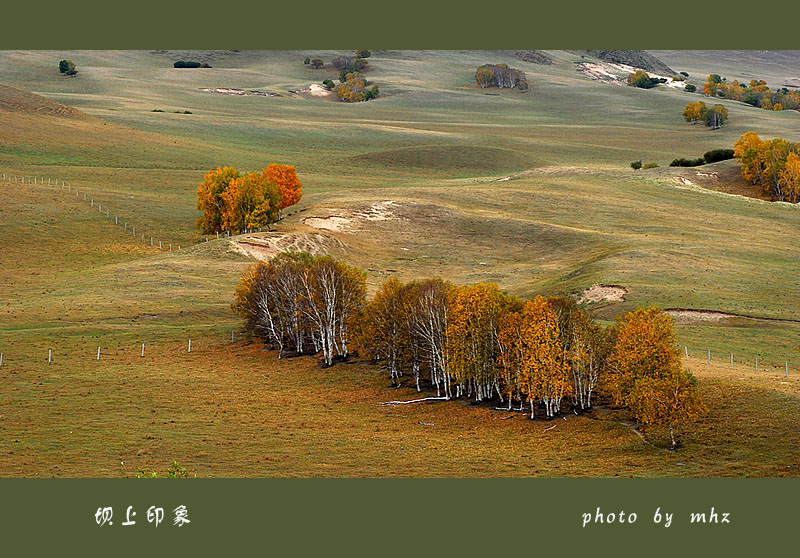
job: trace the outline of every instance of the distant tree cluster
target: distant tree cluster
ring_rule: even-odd
[[[377,84],[371,84],[358,72],[350,72],[343,75],[344,81],[333,88],[335,94],[340,100],[348,102],[358,102],[367,101],[376,98],[379,94],[379,89]]]
[[[702,101],[699,101],[687,104],[682,114],[687,122],[693,122],[702,121],[713,130],[719,129],[728,118],[728,112],[727,108],[720,104],[714,105],[710,108]]]
[[[331,61],[331,65],[337,70],[349,72],[358,72],[365,71],[370,66],[366,59],[357,57],[342,56],[335,58]]]
[[[174,62],[173,67],[176,68],[212,68],[208,63],[204,62],[178,60],[178,61]]]
[[[651,78],[648,73],[643,70],[637,70],[627,76],[627,85],[635,87],[649,89],[667,81],[665,78]]]
[[[760,187],[764,193],[773,196],[780,201],[800,202],[800,144],[791,142],[781,138],[762,140],[755,132],[749,131],[742,135],[734,145],[734,155],[738,160],[743,178]]]
[[[418,392],[425,383],[446,399],[473,396],[476,402],[494,400],[521,411],[528,406],[532,419],[540,407],[548,420],[560,414],[565,397],[570,401],[575,412],[590,410],[595,391],[602,388],[616,405],[627,407],[641,424],[668,429],[674,446],[674,429],[697,419],[705,409],[696,390],[695,379],[681,368],[670,317],[657,308],[641,309],[619,317],[615,325],[603,329],[572,299],[557,297],[522,300],[502,292],[491,282],[458,287],[437,277],[404,284],[393,278],[385,282],[368,303],[363,272],[330,258],[300,253],[285,253],[247,270],[237,291],[234,308],[244,316],[249,330],[270,342],[281,354],[289,347],[297,354],[322,352],[325,366],[352,353],[354,348],[386,370],[393,385],[397,386],[404,375],[411,376]]]
[[[528,83],[525,74],[522,70],[511,68],[505,63],[497,64],[486,64],[479,67],[476,72],[475,77],[477,84],[481,87],[486,88],[495,86],[499,88],[517,88],[521,91],[526,91],[528,88]]]
[[[196,224],[203,234],[209,234],[226,231],[239,232],[246,229],[268,227],[279,219],[282,210],[299,202],[302,185],[297,176],[294,166],[271,164],[259,172],[240,174],[238,170],[232,167],[217,168],[206,173],[204,181],[197,189],[198,198],[197,207],[202,213]]]
[[[69,76],[75,76],[78,72],[74,63],[74,62],[68,59],[64,59],[59,62],[59,69],[61,74]]]
[[[725,79],[716,74],[710,74],[704,84],[703,89],[704,94],[708,96],[725,98],[742,102],[767,110],[800,110],[800,92],[783,88],[776,91],[771,91],[764,80],[753,79],[747,84],[743,84],[736,80],[730,83]]]

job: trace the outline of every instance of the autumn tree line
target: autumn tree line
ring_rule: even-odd
[[[800,143],[794,143],[781,138],[763,140],[752,130],[742,135],[734,144],[734,155],[738,160],[743,178],[755,185],[760,186],[763,193],[772,196],[778,200],[796,203],[800,202]]]
[[[572,298],[536,296],[533,300],[523,300],[503,292],[492,282],[459,287],[437,277],[404,283],[392,278],[385,282],[370,301],[366,299],[366,274],[331,257],[299,253],[284,253],[247,269],[235,294],[234,309],[245,318],[247,329],[277,350],[279,359],[286,354],[322,354],[323,365],[330,366],[355,352],[385,370],[393,386],[399,386],[403,377],[409,377],[418,391],[428,387],[443,399],[472,398],[477,402],[497,401],[509,410],[529,410],[532,419],[540,408],[548,419],[558,416],[565,401],[575,413],[589,411],[599,390],[612,405],[628,408],[640,423],[668,430],[674,447],[676,428],[696,420],[705,410],[692,375],[682,369],[670,317],[657,308],[639,309],[619,317],[612,327],[600,327]]]
[[[710,74],[703,86],[703,93],[708,96],[725,98],[746,103],[763,109],[776,111],[794,109],[800,109],[800,92],[783,87],[776,91],[771,91],[764,80],[753,79],[747,84],[741,83],[737,80],[730,82],[716,74]]]
[[[197,220],[196,225],[204,235],[225,231],[236,232],[270,226],[280,219],[282,210],[299,202],[302,196],[302,185],[297,176],[295,167],[281,164],[270,164],[259,172],[241,173],[233,167],[221,167],[206,173],[203,182],[197,189],[197,209],[203,213]]]

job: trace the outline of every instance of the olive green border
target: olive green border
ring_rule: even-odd
[[[0,523],[4,548],[15,551],[7,556],[46,556],[74,550],[76,555],[164,556],[175,551],[184,556],[237,556],[252,553],[276,556],[464,556],[551,556],[557,552],[564,556],[755,556],[793,544],[797,519],[795,500],[800,481],[792,479],[592,479],[481,480],[427,479],[195,479],[186,480],[164,479],[45,479],[4,481]],[[112,525],[97,525],[94,516],[99,507],[113,507]],[[164,521],[158,527],[145,519],[150,505],[165,509]],[[184,505],[190,522],[179,527],[173,524],[174,508]],[[135,524],[123,526],[128,506],[133,506]],[[691,522],[692,513],[706,513],[706,523]],[[598,506],[605,519],[603,524],[594,523]],[[583,513],[591,514],[593,522],[582,526]],[[635,524],[627,522],[632,512],[637,514]],[[626,523],[617,521],[624,510]],[[712,506],[718,522],[711,522]],[[605,523],[613,512],[615,523]],[[667,514],[671,514],[671,526],[666,526]]]
[[[497,49],[520,48],[557,49],[603,48],[696,49],[797,49],[797,24],[800,5],[791,2],[775,5],[748,3],[701,3],[691,0],[675,0],[655,3],[638,0],[567,0],[562,2],[534,0],[406,0],[362,2],[337,2],[329,0],[303,0],[296,2],[153,0],[113,3],[90,0],[7,3],[3,4],[0,31],[0,49],[306,49],[350,49],[366,45],[383,49]]]

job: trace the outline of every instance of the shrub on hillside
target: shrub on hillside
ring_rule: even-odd
[[[358,49],[360,50],[355,50],[355,54],[357,58],[368,58],[371,56],[371,52],[369,50],[365,49]]]
[[[179,60],[173,63],[174,68],[212,68],[209,64],[205,62],[202,63],[194,61],[187,61]]]
[[[640,88],[652,88],[661,83],[666,83],[667,80],[663,78],[651,78],[644,70],[637,70],[628,76],[627,81],[628,85]]]
[[[59,69],[62,74],[70,76],[73,76],[77,74],[77,70],[75,65],[70,59],[66,59],[59,62]]]
[[[327,79],[322,82],[322,84],[326,89],[331,90],[335,87],[335,83],[331,80]]]
[[[304,60],[304,65],[310,65],[311,61],[310,57],[306,57]]]
[[[631,161],[630,165],[632,169],[637,170],[642,168],[642,161],[640,160],[632,162]]]
[[[312,58],[310,61],[310,66],[315,69],[318,69],[324,66],[324,62],[322,59],[318,58]]]
[[[706,164],[725,160],[734,159],[734,149],[714,149],[716,150],[711,150],[704,153],[703,157]]]
[[[671,167],[690,167],[699,166],[705,164],[705,159],[701,157],[696,159],[690,159],[682,158],[674,159],[670,164]]]
[[[686,84],[685,88],[683,89],[688,92],[693,93],[697,91],[697,87],[694,85],[690,84]]]
[[[657,168],[660,166],[656,163],[647,163],[641,168],[646,169]]]

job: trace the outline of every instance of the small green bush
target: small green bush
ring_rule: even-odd
[[[165,112],[164,110],[160,109],[154,109],[150,112],[161,112],[161,113]]]
[[[66,59],[59,62],[59,69],[62,74],[70,76],[73,76],[77,74],[77,70],[75,65],[70,59]]]
[[[318,58],[312,58],[310,61],[311,68],[318,69],[324,66],[324,62],[322,59]]]
[[[322,84],[326,89],[330,90],[334,88],[335,84],[332,80],[328,79],[327,79],[322,82]]]
[[[686,91],[691,93],[696,92],[697,88],[695,85],[691,84],[686,84],[685,89],[684,87],[685,91]]]
[[[700,166],[705,164],[705,159],[702,157],[695,159],[690,159],[682,158],[674,159],[670,164],[671,167],[689,167]]]
[[[647,163],[641,168],[646,169],[657,168],[660,166],[656,163]]]
[[[304,65],[310,65],[311,60],[310,57],[306,57],[304,60]]]
[[[631,161],[630,165],[632,169],[637,170],[642,168],[642,161],[640,160],[632,162]]]
[[[703,154],[703,158],[706,164],[725,160],[734,159],[734,149],[722,148],[724,149],[719,149],[711,150]]]
[[[174,68],[201,68],[201,62],[188,61],[179,60],[173,63]]]

